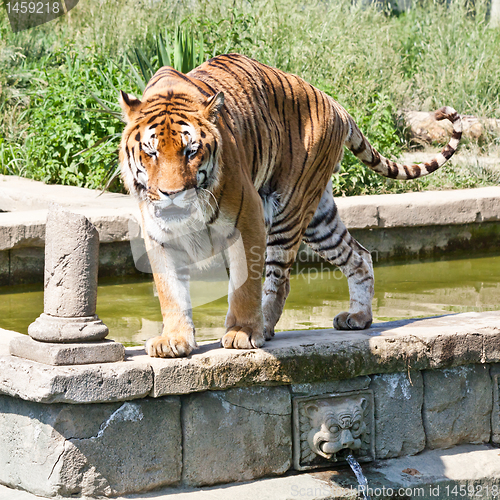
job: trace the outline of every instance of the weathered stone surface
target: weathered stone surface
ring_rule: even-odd
[[[450,369],[427,371],[423,371],[424,391],[423,420],[427,442],[427,448],[446,448],[457,444],[466,443],[477,444],[490,441],[491,432],[492,384],[489,372],[489,366],[481,365],[470,365]]]
[[[421,111],[408,111],[402,114],[408,128],[410,128],[410,134],[420,142],[434,142],[447,143],[453,131],[453,126],[451,122],[447,120],[436,121],[434,113]],[[480,118],[473,116],[464,115],[462,118],[463,137],[468,139],[477,140],[481,139],[487,134],[500,135],[500,120],[491,118]]]
[[[23,247],[10,250],[10,268],[9,285],[40,282],[43,281],[44,271],[44,251],[43,247],[32,246],[34,247]]]
[[[94,363],[102,363],[122,361],[124,359],[125,349],[122,344],[109,340],[94,342],[66,343],[55,343],[39,342],[27,336],[18,336],[11,341],[10,346],[10,354],[41,363],[52,365],[78,365]]]
[[[412,455],[418,453],[424,449],[426,441],[422,418],[423,392],[423,382],[421,373],[413,371],[399,373],[376,375],[372,376],[372,382],[370,386],[374,393],[375,405],[375,452],[377,458],[389,458],[407,455]]]
[[[487,251],[492,248],[500,247],[500,225],[496,222],[484,222],[455,225],[426,226],[416,227],[399,227],[372,229],[356,229],[350,230],[352,236],[371,252],[374,262],[380,262],[386,260],[393,262],[396,260],[405,261],[412,257],[424,258],[449,256],[457,252],[462,255],[466,252],[473,253],[479,251]]]
[[[0,250],[7,250],[19,247],[39,247],[43,248],[45,237],[45,223],[47,214],[47,210],[28,210],[21,212],[12,212],[0,213]]]
[[[80,317],[93,316],[95,312],[97,296],[97,280],[99,249],[99,239],[98,232],[86,217],[69,212],[57,206],[52,206],[47,217],[46,232],[44,303],[44,311],[47,315],[59,317]]]
[[[371,196],[336,198],[336,202],[342,220],[346,221],[346,226],[351,229],[433,226],[454,225],[499,220],[500,194],[500,187],[488,187],[470,190],[439,191],[439,196],[434,192],[408,193],[392,195],[375,195]]]
[[[143,274],[136,269],[129,241],[106,243],[100,245],[99,258],[99,280],[103,277],[110,276],[114,277],[118,276],[136,274],[143,276]]]
[[[183,425],[183,483],[190,485],[208,485],[226,482],[248,480],[267,475],[282,474],[290,468],[292,456],[291,413],[291,405],[289,392],[287,388],[278,387],[274,388],[255,387],[188,395],[184,400],[182,413]]]
[[[153,374],[150,366],[143,363],[131,363],[127,361],[114,363],[66,366],[52,366],[12,356],[0,356],[0,394],[15,396],[26,400],[45,403],[67,402],[72,403],[93,403],[123,401],[146,397],[153,387]]]
[[[180,400],[174,397],[155,400],[147,399],[131,402],[80,406],[63,404],[46,405],[28,402],[0,395],[0,482],[14,487],[19,486],[38,495],[51,496],[58,495],[69,496],[73,495],[106,496],[147,490],[179,482],[182,462],[180,409]]]
[[[492,378],[493,390],[493,403],[491,419],[492,431],[492,442],[499,444],[500,442],[500,364],[491,365],[490,372]]]
[[[411,498],[425,500],[448,500],[452,498],[472,498],[472,491],[475,498],[495,498],[499,495],[490,493],[500,490],[500,462],[498,458],[498,448],[485,445],[462,445],[446,450],[426,450],[417,456],[403,457],[378,462],[363,464],[363,473],[367,478],[372,498],[396,499]],[[267,478],[249,482],[199,488],[176,488],[168,487],[148,494],[120,496],[115,500],[137,499],[174,500],[290,500],[295,498],[301,500],[358,500],[362,495],[353,473],[348,467],[334,468],[309,474],[305,473],[273,478]],[[0,486],[0,498],[7,500],[40,500],[29,493]]]
[[[312,396],[317,395],[349,392],[366,389],[369,387],[371,380],[369,376],[365,376],[346,380],[321,382],[317,383],[293,384],[290,387],[292,394],[297,395]]]
[[[147,358],[141,349],[131,350],[137,359],[147,359],[155,372],[155,383],[152,395],[185,394],[196,391],[213,390],[249,385],[299,384],[348,379],[364,375],[405,371],[410,367],[415,370],[456,366],[472,363],[488,363],[500,361],[500,351],[492,346],[500,344],[499,312],[471,313],[425,319],[398,321],[373,325],[369,330],[354,332],[343,332],[332,330],[281,332],[261,349],[242,351],[221,349],[218,342],[202,344],[189,358],[168,360]]]
[[[45,342],[58,342],[63,343],[86,342],[98,341],[104,339],[107,335],[109,331],[107,327],[96,315],[84,317],[56,317],[43,313],[28,327],[28,334],[35,340]],[[72,292],[68,290],[68,296]]]
[[[379,226],[379,217],[378,204],[372,200],[368,201],[365,196],[355,197],[335,198],[341,218],[347,228],[356,228],[360,229],[375,228]]]
[[[10,270],[10,262],[9,251],[0,251],[0,286],[5,286],[9,284]]]

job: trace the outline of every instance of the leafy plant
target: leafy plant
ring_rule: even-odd
[[[397,127],[396,111],[393,104],[387,96],[376,94],[365,110],[356,110],[352,113],[355,120],[374,148],[387,158],[400,157],[405,143],[403,132]],[[332,178],[334,194],[341,195],[358,195],[385,191],[394,182],[379,175],[360,162],[351,152],[346,150],[342,165],[342,171]]]
[[[133,50],[135,58],[136,66],[128,59],[130,67],[130,75],[135,85],[144,93],[147,83],[158,69],[164,66],[170,66],[182,73],[187,73],[202,63],[205,59],[203,36],[195,37],[192,32],[183,29],[178,25],[171,40],[167,32],[164,38],[161,33],[154,37],[154,51],[152,57],[148,58],[142,50],[138,47]],[[136,70],[138,65],[139,71]]]

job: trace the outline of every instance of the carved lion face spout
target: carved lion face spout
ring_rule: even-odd
[[[332,406],[326,401],[321,401],[316,403],[312,403],[306,406],[305,411],[311,422],[311,430],[308,435],[308,442],[311,449],[314,453],[328,459],[343,449],[359,450],[362,446],[364,437],[368,430],[364,419],[367,402],[366,398],[360,398],[355,401],[351,400]]]

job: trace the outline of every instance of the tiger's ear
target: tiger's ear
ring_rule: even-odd
[[[204,111],[205,116],[211,123],[216,123],[220,112],[224,103],[224,95],[222,91],[221,91],[207,99],[206,104],[205,102],[206,107]]]
[[[126,122],[129,123],[141,105],[142,103],[141,101],[132,95],[127,94],[121,90],[119,98]]]

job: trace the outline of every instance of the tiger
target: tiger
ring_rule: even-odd
[[[333,325],[336,330],[360,330],[368,328],[373,320],[374,271],[370,252],[353,238],[341,220],[333,196],[331,176],[339,170],[345,146],[370,169],[385,177],[402,180],[419,178],[437,170],[455,153],[461,138],[462,127],[460,115],[448,105],[435,112],[436,120],[449,120],[453,125],[453,133],[448,143],[434,159],[422,164],[403,165],[390,160],[375,150],[348,112],[335,100],[298,76],[286,73],[245,56],[231,53],[214,57],[185,74],[167,66],[160,68],[147,84],[141,100],[120,90],[119,98],[125,123],[119,153],[123,184],[138,202],[144,239],[158,294],[163,321],[162,334],[146,341],[145,348],[150,357],[186,357],[197,347],[189,291],[189,266],[184,265],[189,254],[210,253],[211,231],[231,240],[238,236],[241,245],[230,244],[224,251],[230,278],[225,332],[220,341],[223,348],[248,349],[259,348],[272,338],[290,289],[290,271],[302,241],[322,258],[341,269],[347,279],[350,299],[349,310],[334,316]],[[184,243],[172,246],[172,237]]]

